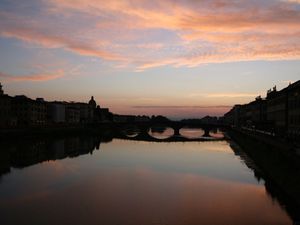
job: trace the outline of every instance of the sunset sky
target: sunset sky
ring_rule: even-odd
[[[300,0],[167,0],[12,0],[0,0],[0,81],[3,85],[5,93],[12,95],[24,94],[32,98],[43,97],[47,100],[88,101],[93,94],[100,107],[109,107],[112,112],[123,114],[163,114],[172,118],[192,117],[197,118],[207,115],[223,115],[233,104],[249,102],[259,95],[265,96],[267,90],[275,85],[280,89],[292,82],[300,79]]]

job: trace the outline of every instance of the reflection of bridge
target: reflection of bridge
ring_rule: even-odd
[[[222,128],[224,127],[218,124],[188,123],[176,121],[166,121],[162,122],[139,122],[116,124],[117,132],[117,137],[123,139],[133,140],[140,141],[165,142],[171,142],[204,141],[208,141],[223,140],[225,137],[219,138],[211,137],[210,133],[213,129]],[[149,130],[154,128],[172,128],[174,132],[172,136],[162,139],[156,138],[150,135]],[[198,128],[203,129],[204,133],[201,137],[195,138],[189,138],[184,136],[179,133],[181,128]],[[137,135],[131,136],[126,135],[126,130],[133,130],[137,131]]]

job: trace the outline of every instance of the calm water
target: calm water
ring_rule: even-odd
[[[258,181],[255,177],[253,170],[248,168],[245,163],[245,159],[235,154],[230,144],[225,141],[201,142],[158,143],[117,139],[102,141],[99,147],[99,139],[92,137],[70,137],[64,138],[26,142],[22,141],[4,146],[1,150],[0,207],[0,224],[39,224],[43,225],[62,224],[142,225],[152,224],[170,225],[183,224],[195,225],[207,224],[292,224],[292,221],[283,207],[267,193],[263,180]],[[184,130],[184,135],[192,137],[197,136],[194,130]],[[168,130],[163,132],[154,132],[158,138],[161,133],[161,138],[169,135]]]

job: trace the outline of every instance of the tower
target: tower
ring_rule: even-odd
[[[94,97],[92,96],[88,104],[92,106],[94,108],[96,108],[96,104],[97,106],[95,99],[94,101]]]

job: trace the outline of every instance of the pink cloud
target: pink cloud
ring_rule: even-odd
[[[61,48],[83,56],[96,57],[106,60],[112,60],[117,63],[116,68],[133,64],[138,72],[149,68],[167,65],[178,66],[196,66],[200,64],[256,60],[281,60],[300,59],[300,12],[297,1],[272,1],[268,0],[258,1],[234,1],[208,0],[196,1],[192,0],[184,1],[167,0],[163,1],[129,0],[114,0],[108,1],[88,0],[84,1],[76,0],[47,0],[44,6],[44,13],[41,21],[35,17],[25,19],[20,15],[13,15],[1,12],[0,35],[19,39],[23,41],[41,45],[48,48]],[[51,17],[59,16],[63,22],[56,25]],[[80,16],[84,21],[78,21]],[[74,26],[75,22],[79,26]]]
[[[0,72],[0,78],[2,78],[8,81],[32,81],[36,82],[54,80],[63,77],[65,74],[63,70],[59,70],[53,73],[38,74],[22,75],[23,76],[17,75],[19,76]]]
[[[10,37],[19,39],[23,41],[41,45],[47,48],[65,48],[65,49],[81,55],[88,56],[97,57],[109,60],[121,60],[121,58],[115,54],[102,50],[98,48],[94,45],[90,43],[86,43],[82,41],[79,41],[70,34],[56,34],[60,32],[56,31],[47,30],[47,24],[39,24],[39,22],[30,20],[24,21],[22,17],[6,13],[0,12],[0,18],[2,18],[2,22],[0,22],[0,35],[6,37]],[[46,25],[46,27],[42,26]]]

